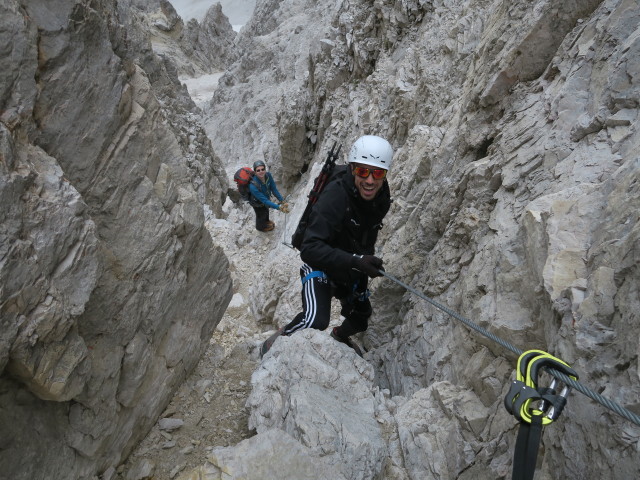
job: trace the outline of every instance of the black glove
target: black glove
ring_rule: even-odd
[[[364,273],[371,278],[378,277],[382,275],[378,270],[384,270],[382,266],[383,263],[382,259],[372,255],[355,255],[355,253],[352,257],[352,268]]]

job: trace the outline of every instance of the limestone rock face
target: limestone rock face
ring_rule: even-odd
[[[223,70],[237,58],[234,46],[235,32],[223,12],[219,3],[213,4],[207,11],[201,23],[194,19],[189,20],[186,24],[168,0],[153,0],[142,2],[131,1],[126,16],[135,18],[138,24],[148,35],[153,49],[158,55],[169,58],[175,64],[179,75],[197,76]]]
[[[334,3],[303,1],[266,1],[257,3],[252,20],[246,24],[236,39],[237,49],[243,56],[229,67],[218,83],[223,87],[216,90],[208,113],[212,121],[206,123],[206,129],[219,155],[227,160],[230,172],[247,163],[247,159],[264,159],[281,181],[278,185],[286,189],[292,186],[293,182],[300,179],[300,172],[307,169],[315,145],[319,108],[312,96],[316,88],[323,89],[325,69],[315,71],[318,58],[330,63],[331,43],[336,33],[330,24],[335,8]],[[321,84],[314,88],[317,76],[323,78]],[[222,115],[225,121],[217,121]]]
[[[388,180],[394,200],[376,249],[388,272],[521,349],[544,349],[573,365],[584,385],[638,414],[640,410],[639,188],[640,8],[636,0],[375,0],[261,0],[253,17],[229,47],[231,34],[217,7],[197,31],[185,26],[168,2],[60,0],[56,2],[0,1],[0,202],[0,471],[10,478],[86,478],[113,471],[152,424],[196,360],[232,295],[226,260],[204,226],[203,203],[216,215],[253,220],[225,201],[231,171],[264,158],[293,207],[292,222],[301,214],[309,187],[334,141],[346,152],[358,135],[377,134],[389,138],[396,151]],[[371,281],[373,312],[368,331],[357,339],[369,349],[363,360],[323,332],[305,331],[278,340],[254,374],[248,406],[255,437],[234,446],[216,448],[194,478],[314,478],[310,468],[332,478],[401,480],[446,479],[498,479],[510,477],[518,423],[502,406],[517,362],[514,355],[387,279]],[[640,478],[640,428],[582,394],[573,392],[562,416],[544,430],[537,475],[540,479]],[[248,303],[259,324],[285,325],[300,308],[298,266],[291,251],[275,239],[250,266],[255,281]],[[204,129],[179,75],[203,73],[228,65],[208,109]],[[279,451],[301,475],[264,464],[265,451]],[[211,36],[219,40],[219,58],[204,54]],[[249,245],[247,229],[237,236],[238,245]],[[138,475],[151,476],[152,465],[143,463]]]
[[[283,480],[314,480],[318,478],[330,478],[340,480],[347,479],[339,472],[325,459],[317,455],[287,434],[277,428],[263,432],[232,447],[219,447],[214,450],[209,457],[209,461],[203,466],[181,476],[179,480],[199,480],[205,478],[209,480],[259,480],[267,478],[277,478]]]
[[[4,1],[0,3],[0,35],[4,52],[0,60],[0,426],[0,469],[7,478],[88,478],[118,464],[152,425],[181,382],[194,367],[232,296],[226,258],[204,226],[203,202],[219,212],[228,182],[193,112],[194,105],[178,81],[174,66],[156,57],[128,11],[126,2],[55,2],[55,8],[43,2]]]
[[[228,19],[224,14],[218,2],[209,8],[201,24],[192,19],[188,22],[180,40],[181,47],[188,57],[209,66],[209,70],[224,71],[237,57],[234,42],[236,35]]]
[[[328,334],[312,330],[306,330],[297,335],[279,338],[252,377],[253,390],[246,404],[250,409],[249,427],[260,433],[275,428],[283,430],[326,459],[330,459],[337,472],[342,472],[346,478],[359,479],[376,478],[381,470],[388,455],[381,427],[375,418],[377,403],[374,386],[374,371],[371,365],[358,357],[350,348],[331,339]]]
[[[265,158],[291,198],[294,219],[300,215],[309,185],[334,140],[346,149],[361,134],[378,134],[388,138],[397,150],[389,180],[394,202],[380,236],[378,252],[388,272],[524,350],[532,348],[547,350],[573,365],[585,385],[637,414],[640,410],[638,287],[639,178],[638,148],[639,48],[639,3],[628,0],[572,2],[540,1],[378,1],[320,2],[264,0],[237,40],[243,55],[223,77],[209,107],[212,120],[206,127],[217,149],[230,159]],[[394,419],[398,429],[397,453],[389,452],[396,478],[506,478],[510,473],[517,424],[501,405],[515,367],[515,356],[390,281],[372,281],[374,313],[364,340],[376,372],[376,382],[403,409]],[[581,394],[573,392],[563,416],[545,430],[540,478],[639,478],[637,457],[638,427]],[[296,298],[255,287],[255,305],[270,305],[261,315],[282,326],[291,319],[269,312],[296,312]],[[469,417],[469,428],[462,433],[454,425],[462,418],[443,396],[477,406],[482,415]],[[449,412],[436,430],[403,419],[409,410],[433,417],[437,408]],[[279,280],[274,288],[283,292],[300,289],[295,268],[286,287]],[[290,252],[270,255],[268,265],[287,265]],[[228,111],[239,112],[218,123],[215,119]],[[296,409],[291,405],[277,418],[284,418]]]

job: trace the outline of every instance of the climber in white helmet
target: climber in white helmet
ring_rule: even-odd
[[[378,136],[366,135],[355,140],[348,156],[349,165],[334,175],[318,199],[311,212],[300,250],[303,263],[301,269],[303,310],[286,326],[280,329],[262,344],[261,354],[265,355],[279,335],[290,335],[301,329],[310,328],[324,330],[329,326],[331,301],[335,296],[342,304],[341,314],[345,319],[341,326],[333,328],[331,335],[334,339],[346,344],[362,355],[360,348],[349,337],[367,329],[372,310],[369,298],[368,279],[380,276],[383,260],[374,255],[375,245],[382,222],[390,207],[391,201],[387,178],[393,159],[393,149],[387,140]]]

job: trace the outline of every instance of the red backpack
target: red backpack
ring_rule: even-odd
[[[252,201],[251,200],[251,195],[249,187],[250,182],[253,180],[255,173],[250,167],[242,167],[235,172],[234,176],[234,180],[237,184],[237,188],[240,194],[242,199],[248,202]]]

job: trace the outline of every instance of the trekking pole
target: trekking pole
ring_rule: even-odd
[[[283,237],[282,244],[290,248],[295,250],[293,246],[289,243],[286,240],[287,229],[287,225],[288,213],[286,213],[285,216],[284,222]],[[289,195],[286,195],[283,201],[284,203],[288,199]]]
[[[288,247],[294,249],[294,248],[291,244],[286,241],[287,224],[287,220],[288,214],[285,214],[285,219],[284,223],[283,236],[282,244],[283,244]]]

